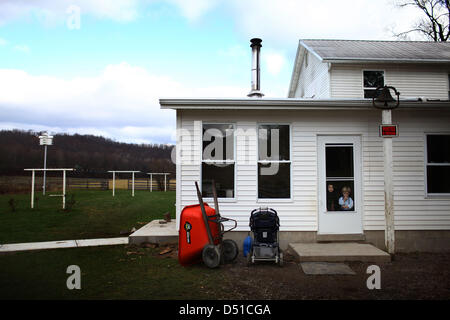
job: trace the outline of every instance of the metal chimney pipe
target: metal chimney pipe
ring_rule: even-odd
[[[250,40],[251,44],[250,46],[252,49],[252,73],[251,90],[249,94],[246,96],[250,97],[254,97],[261,98],[265,95],[260,91],[260,49],[262,46],[261,44],[262,40],[258,38],[254,38]]]

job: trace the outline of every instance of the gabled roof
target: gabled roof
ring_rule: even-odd
[[[310,52],[322,62],[327,63],[419,63],[450,64],[450,42],[412,41],[382,41],[360,40],[329,40],[305,39],[300,40],[294,64],[294,69],[292,75],[288,93],[288,97],[293,97],[297,84],[305,52]]]
[[[300,40],[300,45],[304,47],[324,62],[354,61],[375,62],[411,62],[418,63],[422,62],[439,63],[450,63],[450,42],[411,41],[379,41],[357,40]]]

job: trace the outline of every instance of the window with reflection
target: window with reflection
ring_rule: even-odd
[[[376,98],[377,96],[376,89],[379,87],[383,87],[384,85],[384,71],[377,71],[371,70],[369,71],[365,70],[367,71],[363,71],[363,80],[364,98]]]
[[[202,173],[202,197],[213,197],[212,186],[213,180],[215,183],[217,196],[221,198],[233,198],[235,195],[235,172],[234,139],[234,124],[221,124],[216,123],[212,124],[203,124]]]
[[[354,211],[355,205],[355,197],[354,182],[354,161],[353,144],[326,144],[325,148],[326,166],[326,175],[327,205],[327,211]]]
[[[279,199],[291,197],[291,171],[290,148],[290,125],[264,124],[258,126],[258,198],[263,199]]]

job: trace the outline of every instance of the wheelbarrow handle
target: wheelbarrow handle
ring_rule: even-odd
[[[223,231],[224,233],[227,232],[234,230],[237,226],[237,221],[234,219],[227,218],[223,217],[221,217],[220,219],[220,223],[221,222],[233,221],[234,222],[234,226],[231,228],[225,231]]]
[[[202,197],[202,195],[199,189],[197,181],[195,181],[195,184],[198,198],[202,214],[209,241],[210,245],[214,245],[214,240],[212,236],[211,230],[209,224],[209,220],[207,215],[205,209]]]

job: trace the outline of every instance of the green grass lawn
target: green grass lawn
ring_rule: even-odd
[[[22,252],[0,255],[0,300],[7,299],[178,299],[215,299],[220,291],[219,285],[224,282],[219,278],[223,275],[217,270],[209,269],[201,264],[190,267],[181,267],[176,258],[158,255],[161,249],[146,248],[123,246],[104,246],[100,247],[77,248]],[[71,275],[66,272],[68,265],[78,265],[81,270],[81,290],[68,290],[66,284],[67,278]]]
[[[75,203],[70,211],[63,211],[61,197],[54,197],[38,195],[38,200],[34,210],[30,208],[30,194],[0,195],[0,243],[10,243],[33,242],[76,239],[120,237],[120,231],[130,230],[134,227],[138,228],[155,219],[162,219],[164,213],[169,212],[175,218],[175,191],[161,192],[135,191],[135,198],[131,197],[131,190],[116,190],[116,194],[113,198],[111,191],[85,190],[68,190],[67,201],[74,194]],[[17,204],[15,213],[8,203],[12,197]]]
[[[209,299],[217,297],[218,288],[216,283],[221,283],[221,273],[207,268],[202,264],[190,267],[181,267],[177,260],[174,247],[172,254],[160,255],[161,248],[145,248],[123,245],[34,251],[0,254],[0,300],[5,299]],[[70,211],[62,211],[60,198],[39,195],[36,209],[30,209],[30,195],[0,195],[0,243],[12,243],[108,237],[120,237],[120,230],[129,230],[133,227],[139,228],[151,220],[160,219],[165,212],[170,212],[174,218],[175,192],[156,192],[136,191],[134,199],[129,190],[117,190],[114,199],[109,191],[79,190],[69,192],[68,200],[71,193],[75,194],[75,204]],[[81,290],[67,290],[66,281],[69,276],[66,272],[68,265],[78,265],[81,270]],[[17,202],[16,212],[12,211],[8,202],[13,197]]]

